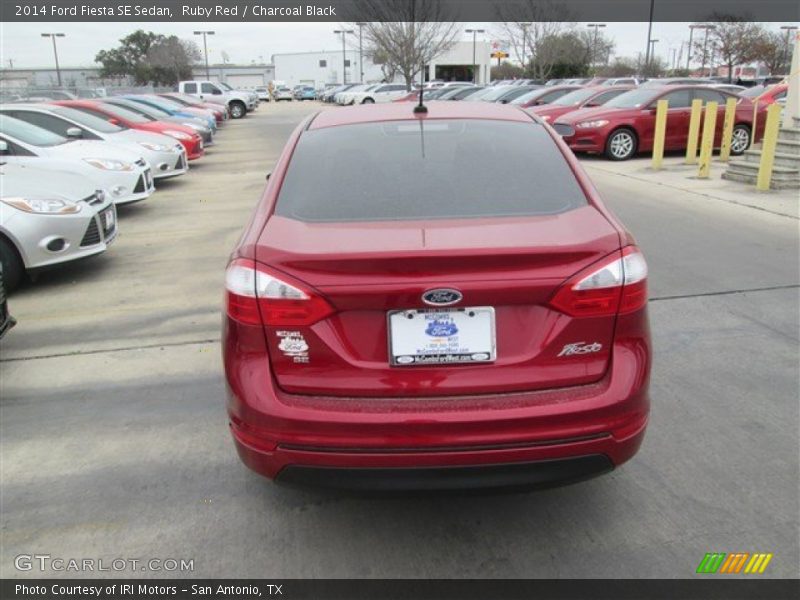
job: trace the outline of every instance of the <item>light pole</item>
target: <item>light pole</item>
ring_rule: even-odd
[[[204,52],[206,72],[207,79],[210,79],[209,63],[208,59],[207,40],[207,35],[214,35],[216,31],[193,31],[194,35],[203,35]]]
[[[607,24],[603,23],[590,23],[586,26],[589,28],[594,28],[594,32],[592,49],[591,56],[591,63],[593,67],[596,62],[597,43],[598,31],[599,28],[605,28]]]
[[[367,24],[364,22],[357,22],[356,24],[359,29],[359,63],[360,79],[360,83],[364,83],[363,57],[363,28]]]
[[[343,79],[342,83],[346,85],[346,34],[354,34],[354,30],[334,30],[334,34],[341,34],[342,38],[343,64]]]
[[[790,44],[790,40],[791,32],[796,30],[799,28],[796,26],[781,26],[780,29],[786,31],[786,43],[784,49],[782,63],[782,67],[787,68],[788,66],[788,52]]]
[[[705,28],[703,25],[689,25],[690,30],[689,45],[687,55],[686,69],[689,70],[693,52],[693,33],[695,29]]]
[[[465,32],[473,34],[473,58],[472,62],[473,76],[473,83],[477,85],[476,55],[476,37],[478,33],[485,33],[485,30],[481,29],[466,29]]]
[[[58,87],[60,88],[62,84],[56,44],[56,37],[65,37],[65,33],[41,33],[41,37],[50,37],[52,40],[57,76]]]
[[[707,49],[708,35],[708,31],[717,27],[710,25],[703,25],[702,27],[705,31],[704,35],[703,50],[703,56],[701,68],[701,76],[704,76],[707,57]]]
[[[655,0],[650,0],[649,20],[648,25],[648,30],[646,51],[645,62],[645,69],[649,69],[650,61],[651,37],[652,33],[652,29],[654,10],[654,4]]]
[[[649,55],[649,59],[651,64],[655,62],[655,44],[659,42],[659,40],[657,39],[651,39],[650,42]],[[648,65],[648,69],[649,67],[651,65]]]
[[[522,55],[523,78],[527,74],[526,71],[527,67],[526,62],[527,36],[528,27],[530,27],[532,23],[527,22],[525,23],[521,23],[520,26],[523,32]]]

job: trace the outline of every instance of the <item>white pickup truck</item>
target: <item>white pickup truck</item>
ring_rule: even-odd
[[[252,95],[247,92],[235,90],[227,90],[220,86],[215,82],[200,80],[195,80],[191,81],[181,81],[178,85],[178,92],[194,96],[206,102],[221,104],[227,106],[230,112],[231,118],[238,119],[243,117],[249,112],[255,109],[256,103]]]

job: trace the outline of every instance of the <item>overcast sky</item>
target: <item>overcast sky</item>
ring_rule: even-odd
[[[3,67],[8,68],[12,60],[14,68],[53,67],[51,40],[39,36],[43,32],[64,32],[66,37],[58,40],[59,61],[62,67],[91,66],[97,51],[115,46],[118,40],[138,28],[188,39],[195,38],[203,49],[201,38],[191,35],[195,29],[213,29],[217,34],[208,37],[210,63],[222,62],[222,51],[226,52],[233,64],[249,64],[253,61],[269,62],[272,54],[281,53],[341,49],[341,38],[331,32],[338,27],[332,23],[178,23],[165,22],[137,24],[121,23],[25,23],[18,24],[0,23],[1,36],[0,55]],[[639,52],[644,52],[647,38],[647,22],[639,23],[607,23],[606,35],[616,40],[616,56],[634,56]],[[653,38],[658,40],[656,54],[671,62],[673,48],[678,49],[682,42],[688,42],[689,23],[653,23]],[[488,30],[483,39],[490,40],[501,37],[498,26],[490,23],[463,23],[464,28],[476,26]],[[470,36],[465,33],[462,39],[469,40]],[[586,23],[578,23],[577,27],[585,27]],[[775,29],[781,24],[772,24]]]

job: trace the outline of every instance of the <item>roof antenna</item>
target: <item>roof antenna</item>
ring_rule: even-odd
[[[423,103],[424,77],[425,66],[423,63],[421,70],[421,78],[419,94],[419,105],[415,106],[413,110],[414,114],[423,114],[428,112],[427,107]]]

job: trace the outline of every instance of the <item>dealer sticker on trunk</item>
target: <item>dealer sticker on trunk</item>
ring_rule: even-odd
[[[453,309],[416,309],[390,312],[388,316],[390,364],[397,366],[491,362],[496,359],[495,338],[495,313],[493,307],[468,307]]]
[[[291,357],[295,363],[309,363],[309,358],[308,353],[309,347],[301,332],[297,331],[277,331],[276,334],[280,339],[278,347],[287,357]]]

